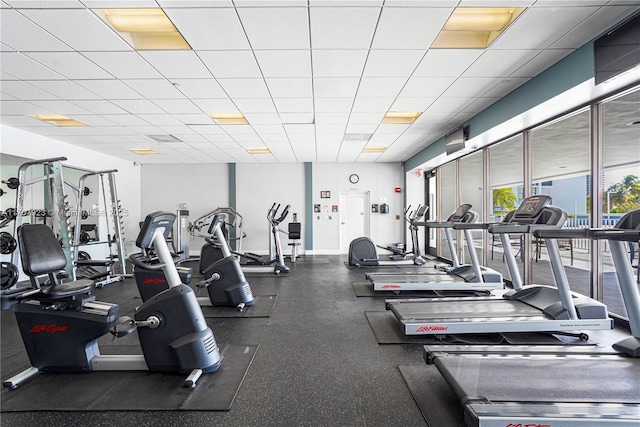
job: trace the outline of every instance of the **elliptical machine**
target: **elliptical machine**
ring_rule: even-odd
[[[229,253],[248,260],[245,264],[241,264],[242,271],[246,274],[272,272],[276,274],[287,273],[291,270],[285,264],[282,250],[280,237],[279,224],[288,216],[290,205],[285,206],[280,216],[276,219],[276,215],[281,205],[274,203],[267,213],[267,218],[270,225],[270,244],[275,247],[275,256],[266,259],[259,255],[247,252],[242,252],[230,250],[228,246]],[[208,242],[201,248],[200,263],[200,272],[204,273],[213,264],[226,256],[223,250],[216,242],[214,245],[210,239],[204,238]]]
[[[202,374],[216,371],[220,366],[222,357],[212,331],[207,325],[192,289],[181,283],[165,239],[171,231],[175,217],[173,213],[157,212],[147,215],[135,244],[144,249],[153,248],[157,253],[170,287],[136,308],[133,317],[118,318],[119,305],[96,301],[93,292],[95,285],[89,280],[79,280],[60,284],[55,274],[67,265],[65,255],[51,229],[42,224],[24,224],[17,230],[23,270],[30,278],[33,288],[14,297],[14,309],[19,328],[32,366],[3,382],[3,386],[13,389],[26,380],[40,372],[128,371],[132,370],[189,373],[183,384],[192,389]],[[97,339],[110,332],[117,338],[129,334],[138,330],[143,355],[100,355]],[[38,277],[46,274],[50,283],[41,285]]]
[[[350,242],[348,258],[348,264],[355,267],[367,266],[402,265],[413,264],[421,266],[427,262],[422,256],[418,236],[418,229],[421,224],[419,221],[427,212],[429,206],[423,205],[418,207],[415,211],[410,211],[411,206],[407,207],[404,213],[404,219],[408,223],[412,241],[412,252],[406,252],[391,246],[383,246],[377,245],[368,237],[359,237]],[[387,261],[380,259],[377,248],[384,249],[392,253]]]
[[[203,272],[205,280],[194,285],[199,288],[207,288],[208,297],[197,297],[200,306],[232,306],[241,311],[247,306],[253,305],[254,299],[251,288],[242,271],[239,261],[232,254],[221,227],[225,219],[224,215],[215,214],[207,232],[216,238],[205,238],[209,244],[218,247],[224,257],[210,264]],[[160,292],[169,288],[169,284],[160,263],[148,253],[138,253],[128,257],[134,266],[134,275],[142,300],[146,301]],[[179,267],[178,271],[182,273],[183,278],[191,279],[191,268]]]

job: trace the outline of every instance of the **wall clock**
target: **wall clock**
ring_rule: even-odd
[[[355,184],[359,182],[359,176],[356,174],[351,174],[349,177],[349,182],[353,184]]]

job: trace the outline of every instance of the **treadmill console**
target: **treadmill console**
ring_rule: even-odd
[[[537,195],[526,198],[516,210],[510,222],[521,223],[533,223],[538,217],[546,206],[550,205],[552,198],[546,195]]]
[[[451,214],[447,220],[447,222],[456,222],[454,223],[466,222],[464,219],[468,214],[473,205],[470,204],[461,204],[453,214]]]

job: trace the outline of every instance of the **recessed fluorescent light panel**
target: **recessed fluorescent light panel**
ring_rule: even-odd
[[[163,11],[159,8],[146,8],[142,9],[94,9],[94,12],[136,50],[191,50],[190,46]]]
[[[169,134],[164,134],[166,135],[146,135],[144,136],[156,142],[164,143],[173,142],[182,142],[181,140],[174,136]]]
[[[365,147],[362,151],[362,153],[381,153],[385,151],[386,151],[387,147],[380,147],[372,146],[370,147]]]
[[[245,125],[249,124],[245,117],[241,113],[210,113],[209,116],[219,125]]]
[[[488,47],[526,8],[458,7],[453,12],[430,48],[453,48],[451,49],[478,48],[483,49]]]
[[[369,133],[345,133],[343,139],[343,141],[354,141],[365,142],[369,141],[373,134]]]
[[[142,155],[146,155],[159,154],[159,153],[152,149],[146,148],[130,148],[128,150],[134,153]]]
[[[271,153],[269,149],[267,148],[247,148],[246,151],[250,154],[269,154]]]
[[[382,124],[410,124],[414,122],[421,114],[421,112],[390,112],[392,111],[386,113],[381,123]]]
[[[63,127],[86,126],[85,124],[72,119],[65,116],[54,114],[45,114],[41,115],[37,115],[31,116],[37,119],[48,123],[56,126]]]

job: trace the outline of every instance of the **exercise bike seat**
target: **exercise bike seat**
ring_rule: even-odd
[[[83,298],[91,295],[95,287],[93,280],[85,279],[62,283],[58,283],[57,273],[65,267],[67,262],[64,252],[52,230],[44,224],[23,224],[17,229],[17,234],[23,271],[29,276],[34,289],[39,289],[39,292],[27,292],[28,298],[43,301],[64,299],[75,300],[79,297]],[[47,275],[49,279],[47,284],[41,286],[37,277],[42,275]]]

